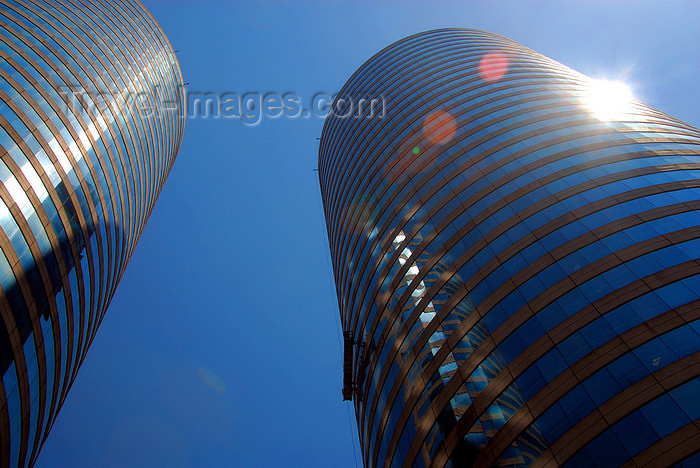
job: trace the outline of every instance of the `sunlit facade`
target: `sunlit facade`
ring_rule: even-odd
[[[6,1],[0,9],[0,100],[0,315],[0,457],[3,466],[23,466],[33,464],[92,341],[160,191],[180,145],[184,128],[182,79],[177,61],[163,32],[141,4],[132,0],[68,1]]]
[[[373,56],[345,84],[321,137],[319,163],[321,187],[346,346],[345,396],[354,402],[365,466],[618,466],[624,462],[698,465],[700,392],[700,130],[634,100],[625,85],[595,81],[502,36],[480,31],[452,29],[426,32],[403,39]],[[386,111],[382,118],[357,117],[346,108],[381,94]]]

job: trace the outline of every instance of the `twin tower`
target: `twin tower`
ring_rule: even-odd
[[[674,465],[700,449],[700,130],[633,100],[622,85],[595,81],[504,37],[480,31],[456,29],[420,33],[389,46],[370,59],[352,76],[338,95],[342,106],[325,121],[318,165],[345,342],[345,397],[354,401],[364,462],[367,467],[617,466]],[[377,99],[385,112],[351,112],[347,107]],[[700,466],[697,456],[685,465]]]
[[[354,400],[365,466],[593,466],[692,463],[700,437],[700,213],[700,131],[632,99],[621,89],[606,93],[597,82],[501,36],[473,30],[438,30],[411,36],[383,50],[362,66],[344,87],[322,132],[319,171],[345,340],[345,398]],[[2,467],[33,465],[99,325],[180,146],[184,127],[184,93],[180,70],[167,39],[150,14],[135,0],[32,2],[2,2],[0,42],[0,458]],[[369,105],[357,115],[352,106]]]

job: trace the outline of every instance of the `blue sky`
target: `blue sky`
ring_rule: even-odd
[[[342,374],[338,316],[317,178],[315,171],[322,118],[266,119],[251,127],[236,119],[189,119],[180,153],[83,366],[39,458],[38,467],[100,466],[227,467],[231,466],[350,467],[361,464],[355,422],[341,396]],[[229,2],[221,1],[143,0],[173,43],[190,91],[222,93],[297,93],[305,106],[316,92],[334,93],[367,58],[393,42],[413,33],[441,27],[469,27],[501,34],[593,77],[624,80],[640,100],[696,126],[700,125],[700,28],[700,4],[696,1],[523,1],[399,2],[279,1]]]

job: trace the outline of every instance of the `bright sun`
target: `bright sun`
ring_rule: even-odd
[[[628,117],[632,110],[632,106],[633,96],[628,86],[624,83],[619,81],[599,80],[595,80],[590,83],[588,89],[584,92],[583,101],[584,105],[592,112],[594,116],[603,121],[615,121],[624,120]]]

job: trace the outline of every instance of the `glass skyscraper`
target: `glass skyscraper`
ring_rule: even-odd
[[[0,458],[4,467],[33,464],[103,317],[177,153],[184,130],[182,75],[169,43],[151,15],[135,0],[8,1],[0,9],[0,182],[0,374]]]
[[[452,28],[421,33],[392,44],[365,63],[343,87],[322,132],[319,161],[321,187],[345,339],[344,396],[354,401],[365,466],[592,466],[700,464],[700,309],[700,130],[636,101],[621,84],[594,80],[497,34]],[[383,112],[367,113],[367,101],[382,103]]]

